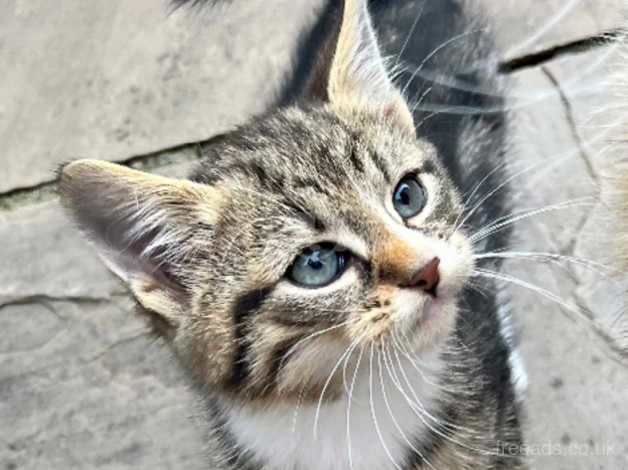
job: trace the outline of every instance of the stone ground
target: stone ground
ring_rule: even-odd
[[[194,416],[194,398],[165,347],[149,337],[142,322],[130,314],[131,302],[121,285],[104,269],[62,215],[54,190],[54,168],[63,161],[86,156],[120,161],[168,174],[180,174],[196,158],[193,144],[244,120],[246,116],[263,109],[270,101],[290,60],[297,32],[312,19],[317,2],[303,0],[243,1],[214,15],[168,12],[165,2],[108,0],[49,2],[42,0],[0,0],[0,131],[2,174],[0,181],[0,437],[0,469],[202,469],[202,437]],[[523,329],[523,353],[529,375],[527,439],[531,447],[535,469],[628,469],[628,372],[590,333],[592,327],[573,312],[591,311],[602,328],[609,326],[622,298],[621,285],[597,270],[546,262],[524,260],[510,263],[507,272],[555,293],[566,305],[558,307],[553,297],[514,286],[512,291]],[[615,48],[607,45],[586,53],[566,55],[514,74],[511,101],[515,118],[513,151],[520,168],[537,165],[516,179],[521,207],[533,209],[596,193],[608,159],[606,143],[614,121],[606,78],[617,70]],[[623,0],[474,0],[488,7],[504,58],[514,58],[620,26]],[[599,217],[604,204],[582,205],[525,220],[519,225],[517,250],[550,252],[598,260],[609,227]]]

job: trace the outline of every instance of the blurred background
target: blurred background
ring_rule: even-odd
[[[105,159],[168,175],[183,175],[196,159],[196,143],[233,127],[272,104],[295,55],[298,35],[314,23],[321,0],[244,0],[210,11],[174,9],[164,0],[62,0],[0,0],[0,469],[203,469],[202,428],[197,421],[195,399],[164,345],[150,337],[143,322],[132,314],[132,303],[122,286],[108,273],[63,216],[55,192],[55,168],[62,162],[81,157]],[[535,469],[627,469],[628,461],[628,371],[593,334],[593,323],[611,336],[626,286],[599,269],[568,262],[574,256],[607,263],[603,252],[609,231],[603,203],[567,204],[522,221],[516,228],[516,251],[558,253],[563,259],[510,260],[505,271],[522,282],[508,283],[522,329],[522,350],[529,377],[526,435]],[[518,205],[524,210],[548,207],[590,195],[597,196],[614,150],[609,146],[619,114],[608,82],[619,69],[616,45],[599,45],[586,52],[564,53],[513,74],[508,103],[512,112],[512,156],[519,168],[536,164],[533,170],[514,180]],[[486,9],[504,60],[518,58],[621,26],[625,0],[468,0]]]

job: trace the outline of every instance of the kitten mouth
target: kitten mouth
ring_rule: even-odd
[[[439,330],[442,326],[441,324],[447,323],[447,319],[445,318],[449,313],[445,307],[445,300],[439,297],[429,297],[426,301],[423,306],[418,309],[414,315],[408,330],[406,331],[414,333],[428,333],[434,330]]]

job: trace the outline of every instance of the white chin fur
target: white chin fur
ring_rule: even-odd
[[[410,442],[421,437],[434,422],[429,415],[433,410],[433,403],[438,394],[437,377],[444,367],[436,349],[413,362],[399,351],[397,356],[390,349],[385,357],[375,350],[371,359],[371,348],[365,348],[362,354],[360,365],[353,388],[349,419],[348,394],[333,402],[324,402],[320,407],[315,434],[314,428],[317,412],[317,404],[287,404],[261,410],[226,405],[227,424],[241,448],[252,451],[272,468],[310,470],[371,469],[394,468],[391,458],[399,465],[403,462]],[[354,371],[350,366],[347,375],[348,381],[346,391],[350,390]],[[403,392],[399,390],[395,382],[403,385]],[[392,381],[389,369],[394,371]],[[358,358],[359,350],[353,356]]]

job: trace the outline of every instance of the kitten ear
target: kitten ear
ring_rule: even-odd
[[[340,109],[350,112],[357,109],[368,109],[415,132],[412,115],[405,100],[390,78],[380,51],[367,7],[367,0],[345,0],[341,23],[337,32],[324,47],[308,87],[310,97],[321,99]]]
[[[141,305],[173,324],[190,299],[185,285],[182,267],[186,257],[192,256],[198,237],[209,238],[208,234],[199,232],[205,231],[216,221],[222,193],[216,188],[191,182],[153,175],[110,163],[93,160],[79,160],[64,166],[60,176],[60,192],[63,204],[86,235],[108,267],[128,285]]]

